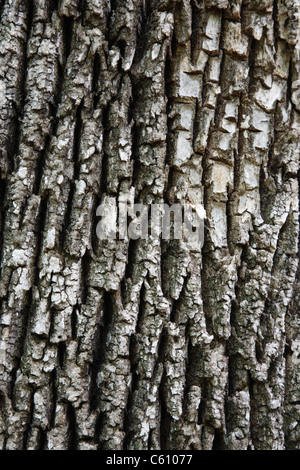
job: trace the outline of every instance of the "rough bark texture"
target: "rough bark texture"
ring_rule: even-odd
[[[0,384],[0,445],[2,449],[300,449],[300,326],[299,317],[300,283],[298,263],[299,217],[299,159],[300,107],[294,88],[300,72],[300,0],[1,0],[0,51],[0,245],[1,249]],[[100,241],[96,236],[96,208],[102,200],[118,201],[129,192],[136,203],[204,203],[207,214],[204,249],[190,251],[183,241],[138,240]]]

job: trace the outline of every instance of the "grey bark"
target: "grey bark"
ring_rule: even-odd
[[[0,188],[1,210],[0,227],[1,267],[0,290],[0,449],[234,449],[300,449],[300,440],[299,205],[299,155],[300,105],[295,95],[300,65],[300,1],[294,0],[1,0],[0,49]],[[106,197],[117,202],[129,191],[137,203],[203,203],[207,213],[204,249],[190,251],[182,240],[98,240],[96,233],[96,208]]]

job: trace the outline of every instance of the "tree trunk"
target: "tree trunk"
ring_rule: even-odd
[[[0,0],[1,23],[0,34],[0,196],[1,200],[0,235],[1,259],[0,302],[0,445],[2,449],[166,449],[185,450],[300,449],[300,327],[299,316],[300,282],[298,263],[300,97],[299,92],[300,0]],[[190,249],[184,240],[148,238],[99,240],[96,233],[98,207],[104,200],[116,204],[128,194],[137,204],[205,204],[205,241],[201,249]]]

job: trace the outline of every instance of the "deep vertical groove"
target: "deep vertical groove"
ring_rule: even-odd
[[[6,180],[0,178],[0,261],[2,257],[3,238],[3,234],[5,219],[5,196],[7,184]],[[0,262],[0,273],[1,271],[2,265]]]
[[[103,294],[102,313],[94,339],[93,357],[93,361],[90,367],[91,375],[90,387],[89,392],[90,406],[91,410],[95,410],[99,404],[99,388],[97,384],[97,375],[102,365],[105,361],[107,342],[108,335],[113,322],[114,312],[114,305],[113,300],[109,293],[105,291]]]
[[[51,397],[51,415],[49,421],[50,425],[50,429],[53,429],[55,426],[55,420],[57,401],[57,397],[58,399],[57,392],[57,375],[56,368],[54,368],[51,373],[50,377]]]
[[[75,411],[73,405],[69,402],[67,406],[68,431],[68,449],[71,450],[78,450],[78,438],[77,429],[76,416]]]
[[[166,450],[170,449],[170,431],[171,419],[167,409],[165,391],[165,386],[166,380],[165,371],[164,371],[159,389],[160,409],[161,416],[160,417],[160,445],[162,450]]]
[[[64,60],[65,64],[66,64],[71,51],[72,50],[73,32],[74,21],[72,17],[65,17],[64,15],[63,20],[63,32],[64,52]]]
[[[83,124],[81,115],[83,107],[83,103],[81,102],[76,111],[76,122],[74,130],[73,155],[73,175],[72,180],[70,184],[70,188],[65,212],[64,223],[60,235],[60,243],[61,249],[63,249],[68,229],[71,223],[72,206],[73,202],[76,185],[76,181],[78,180],[80,168],[79,159],[80,145],[81,133]]]

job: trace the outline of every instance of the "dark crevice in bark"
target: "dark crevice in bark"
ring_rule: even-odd
[[[209,220],[206,221],[204,228],[204,237],[202,253],[201,281],[201,295],[203,302],[203,312],[205,317],[206,327],[208,334],[212,335],[213,329],[212,321],[210,317],[210,301],[208,296],[209,292],[208,286],[210,285],[210,276],[208,270],[211,264],[209,251],[210,247]],[[209,199],[208,189],[206,182],[207,174],[209,170],[209,150],[213,124],[211,123],[209,131],[208,144],[204,152],[202,163],[202,177],[203,197],[203,201],[204,209],[207,210]]]
[[[291,102],[291,104],[294,108],[294,104],[292,99],[293,89],[292,91],[293,79],[293,61],[294,60],[290,59],[289,64],[289,69],[287,83],[286,101],[288,106]]]
[[[96,409],[99,404],[99,388],[97,382],[97,377],[98,373],[105,361],[107,346],[107,339],[113,323],[114,315],[114,302],[112,294],[104,290],[103,294],[102,309],[102,313],[93,343],[94,343],[93,354],[93,361],[90,367],[90,374],[91,378],[90,382],[89,399],[91,411]]]
[[[138,248],[137,240],[133,240],[132,237],[129,242],[128,253],[128,260],[126,266],[125,275],[125,279],[127,279],[132,278],[134,271],[136,256],[137,246]],[[130,223],[130,218],[129,221]]]
[[[14,389],[16,381],[17,375],[17,373],[20,368],[20,364],[21,360],[19,359],[20,360],[16,361],[16,366],[11,370],[10,375],[10,383],[8,395],[11,400],[13,400],[14,396]]]
[[[275,178],[281,165],[276,158],[275,149],[275,145],[278,136],[280,139],[280,133],[276,129],[278,119],[280,123],[281,115],[277,101],[275,108],[275,112],[272,118],[272,127],[273,131],[271,137],[267,158],[267,164],[265,174],[266,177],[268,174],[268,181],[265,177],[267,183],[266,188],[263,187],[259,189],[262,191],[262,197],[268,197],[268,192],[270,192],[269,186],[271,186],[271,183],[275,185]],[[266,212],[262,206],[263,213],[266,214]],[[267,194],[264,194],[264,189],[265,189]],[[263,200],[268,203],[267,199]],[[261,205],[263,206],[263,202]]]
[[[48,5],[48,10],[50,14],[50,15],[56,11],[58,10],[59,2],[61,0],[49,0]]]
[[[38,449],[36,450],[46,450],[47,438],[47,432],[45,430],[41,429],[39,429],[38,444]]]
[[[178,308],[178,304],[180,300],[181,299],[178,299],[173,302],[170,314],[170,322],[175,323],[176,323],[176,320]]]
[[[187,332],[190,319],[187,323],[185,334],[186,332],[186,341],[188,341],[187,355],[186,364],[186,378],[184,390],[183,409],[185,414],[187,410],[187,404],[188,394],[191,388],[195,383],[199,386],[198,381],[199,377],[197,372],[197,363],[195,368],[194,369],[195,363],[194,365],[195,358],[194,349],[189,338],[188,331]],[[199,358],[197,357],[197,362],[198,364]]]
[[[123,278],[121,281],[120,286],[120,294],[121,298],[122,306],[125,307],[127,301],[128,295],[128,290],[127,286],[126,279]]]
[[[79,0],[78,3],[78,9],[79,11],[82,15],[82,24],[84,25],[85,23],[84,18],[84,14],[83,14],[86,10],[86,8],[87,0]]]
[[[130,365],[130,371],[132,375],[136,374],[137,370],[137,361],[138,357],[137,354],[138,346],[138,342],[136,334],[132,334],[130,337],[129,351]]]
[[[278,13],[278,0],[274,0],[273,3],[272,17],[273,21],[274,33],[275,44],[276,50],[277,51],[278,38],[280,37],[279,32]]]
[[[93,64],[92,81],[92,88],[91,90],[94,95],[94,109],[97,107],[99,100],[98,90],[99,86],[98,81],[99,83],[100,75],[100,69],[101,71],[100,62],[100,58],[98,53],[96,51]]]
[[[8,167],[8,173],[12,173],[17,170],[18,166],[17,157],[19,150],[20,141],[21,137],[20,135],[21,123],[21,116],[22,110],[14,101],[11,106],[12,114],[10,124],[10,132],[9,139],[7,145]]]
[[[166,387],[167,387],[166,383],[167,379],[165,370],[164,370],[161,381],[159,389],[160,414],[160,444],[161,450],[166,450],[170,449],[171,420],[172,420],[170,415],[167,410],[167,404]]]
[[[286,359],[293,354],[293,352],[289,343],[287,341],[285,344],[284,353],[283,355],[285,359]]]
[[[57,312],[55,308],[53,307],[51,307],[50,310],[50,320],[49,337],[51,338],[53,336],[55,323],[55,317],[57,316]]]
[[[68,432],[68,450],[78,450],[78,437],[77,428],[76,415],[75,410],[73,406],[70,402],[68,402],[67,409]]]
[[[89,288],[89,278],[91,262],[91,256],[89,252],[89,250],[87,250],[84,255],[82,259],[81,278],[81,290],[82,288],[81,295],[81,302],[82,304],[86,304],[88,296]]]
[[[66,343],[64,342],[59,342],[57,348],[57,353],[59,366],[62,370],[64,367],[65,360],[66,354]]]
[[[141,129],[135,125],[133,126],[132,139],[132,154],[133,164],[132,181],[132,185],[135,189],[139,187],[139,182],[140,176],[146,168],[145,167],[139,159],[140,145],[141,147],[140,141],[140,137]],[[139,202],[139,200],[140,190],[138,193],[136,190],[135,202]]]
[[[146,302],[145,298],[146,296],[146,290],[144,282],[143,283],[141,287],[139,299],[139,306],[137,319],[136,328],[136,332],[139,334],[143,334],[143,325],[145,320],[146,314]]]
[[[232,240],[232,223],[233,219],[231,211],[231,206],[232,202],[229,191],[227,192],[226,209],[226,214],[227,230],[226,235],[227,233],[227,244],[230,256],[234,256],[234,246]]]
[[[278,371],[278,365],[280,362],[282,358],[281,354],[279,357],[277,357],[270,362],[270,365],[268,371],[268,375],[267,380],[271,385],[274,379],[277,375]]]
[[[4,6],[4,4],[5,0],[1,0],[0,3],[0,23],[2,18],[2,13]]]
[[[151,8],[151,0],[143,0],[142,5],[142,15],[145,20],[149,17],[151,11],[150,6]],[[142,31],[142,26],[141,29]]]
[[[170,195],[171,190],[173,185],[176,180],[176,169],[172,166],[172,162],[174,155],[174,146],[173,141],[171,136],[170,138],[170,132],[168,132],[169,137],[167,139],[167,150],[166,167],[165,167],[168,172],[167,176],[166,181],[164,196],[164,203],[173,205],[172,204],[172,199],[173,199]]]
[[[226,444],[225,446],[225,441],[224,434],[222,431],[218,430],[216,430],[213,442],[212,450],[225,450]]]
[[[43,238],[47,217],[48,197],[45,197],[41,199],[40,205],[39,216],[38,229],[36,241],[36,245],[35,266],[34,285],[37,286],[39,285],[39,276],[40,260],[42,251],[43,243]]]
[[[38,195],[40,191],[40,188],[42,180],[45,164],[46,159],[46,155],[49,150],[51,140],[51,136],[49,135],[48,134],[45,140],[44,149],[41,151],[37,160],[36,167],[35,180],[33,186],[32,193],[36,195]]]
[[[212,307],[211,303],[210,289],[215,289],[215,288],[212,282],[212,277],[210,272],[209,267],[213,265],[214,261],[209,254],[209,253],[204,250],[202,255],[203,263],[203,267],[201,270],[201,294],[203,302],[203,310],[205,318],[206,329],[209,335],[213,335],[214,333],[212,314]],[[205,246],[206,239],[206,235],[205,238],[204,244]]]
[[[240,302],[241,292],[244,282],[244,277],[242,277],[242,273],[244,268],[247,263],[247,256],[248,246],[244,245],[241,251],[240,263],[237,269],[237,279],[234,288],[234,297],[231,303],[230,320],[231,334],[228,340],[226,348],[226,352],[229,357],[229,377],[233,378],[229,381],[230,388],[229,395],[231,394],[231,385],[234,386],[233,375],[231,372],[231,365],[232,367],[232,373],[234,368],[235,351],[236,327],[239,321],[239,308]]]
[[[157,347],[157,365],[160,364],[164,364],[165,359],[167,351],[168,341],[168,332],[166,327],[163,327],[163,328],[160,334]]]
[[[208,395],[208,390],[209,386],[207,380],[203,379],[200,381],[201,389],[201,398],[200,403],[198,409],[198,425],[201,425],[205,424],[206,418],[205,420],[206,407]]]
[[[236,357],[232,354],[231,353],[228,362],[228,388],[227,386],[228,393],[228,397],[229,397],[233,396],[236,390],[235,387],[235,369]]]
[[[194,1],[193,1],[191,6],[192,8],[192,21],[191,26],[192,30],[191,39],[191,58],[192,62],[194,62],[196,57],[196,55],[199,50],[199,46],[201,38],[202,15],[203,11],[203,6],[199,7],[198,3]]]
[[[264,361],[264,346],[262,341],[258,338],[256,339],[255,348],[255,352],[256,358],[258,362],[258,363],[262,364]]]
[[[133,124],[131,128],[132,129],[133,129],[134,121],[134,101],[131,95],[129,98],[129,99],[127,111],[128,114],[127,123],[129,125]],[[133,131],[131,131],[132,133],[133,135]]]
[[[58,116],[57,115],[59,104],[61,100],[62,89],[63,71],[62,65],[58,63],[57,65],[58,71],[57,88],[55,96],[53,97],[53,101],[52,103],[48,103],[49,107],[49,110],[52,117],[52,133],[50,143],[51,141],[53,136],[56,136],[59,122]]]
[[[147,446],[147,450],[152,450],[152,446],[153,434],[154,433],[153,429],[150,429],[149,434]]]
[[[239,306],[238,295],[240,287],[239,288],[238,281],[235,286],[235,298],[232,300],[231,305],[230,317],[231,335],[227,343],[226,352],[229,357],[232,354],[233,350],[234,337],[233,330],[236,323],[239,310]]]
[[[201,131],[200,124],[200,115],[204,108],[202,106],[204,100],[203,96],[205,87],[203,85],[203,93],[201,98],[195,100],[195,115],[193,124],[192,141],[192,147],[195,154],[199,156],[199,161],[203,160],[202,159],[202,153],[197,153],[195,149],[196,147],[196,140]],[[205,70],[207,66],[207,64],[206,63]]]
[[[81,115],[83,106],[83,102],[81,102],[76,111],[76,122],[74,130],[73,155],[73,174],[72,181],[70,187],[65,213],[63,225],[60,234],[60,248],[63,249],[65,244],[68,230],[71,224],[71,219],[74,196],[76,188],[76,182],[79,178],[80,170],[79,158],[80,148],[81,133],[83,124]]]
[[[73,341],[77,339],[77,328],[78,322],[77,313],[77,309],[81,308],[79,306],[75,306],[73,309],[71,316],[71,337]]]
[[[165,95],[167,99],[166,111],[167,119],[166,145],[165,168],[165,186],[163,196],[163,204],[172,204],[170,197],[170,191],[172,187],[172,184],[175,178],[175,171],[172,165],[175,151],[174,148],[174,135],[172,131],[173,118],[170,117],[174,104],[171,91],[173,83],[172,72],[172,64],[173,60],[172,53],[172,46],[174,42],[174,51],[176,47],[175,29],[173,31],[171,42],[166,56],[164,72],[164,81]],[[168,272],[168,258],[169,244],[161,238],[161,285],[163,294],[167,297],[170,295],[167,291],[169,273]],[[172,318],[173,309],[171,315]],[[174,7],[176,8],[178,4]]]
[[[247,94],[250,100],[251,98],[252,100],[256,85],[257,80],[256,77],[256,64],[257,50],[259,43],[258,41],[253,38],[251,38],[250,46],[250,50],[248,58],[248,65],[249,69],[248,78],[249,76],[248,83],[248,87]]]
[[[80,146],[82,134],[83,124],[83,119],[82,115],[84,103],[82,100],[76,110],[76,121],[74,131],[73,155],[74,172],[73,173],[73,182],[75,179],[75,181],[79,179],[80,169],[79,158],[80,150]]]
[[[107,180],[108,178],[109,158],[107,153],[106,152],[106,144],[108,139],[109,133],[109,123],[110,109],[110,105],[108,104],[103,110],[102,119],[104,132],[103,133],[103,147],[101,167],[101,175],[100,188],[101,194],[107,194],[108,182]]]
[[[269,219],[269,206],[268,202],[272,196],[272,192],[271,180],[266,178],[265,170],[262,166],[260,169],[259,185],[260,189],[260,209],[261,215],[265,223],[268,223]],[[269,153],[273,150],[271,147]],[[271,161],[271,159],[269,156],[269,161]]]
[[[5,217],[6,208],[5,205],[6,194],[7,180],[0,177],[0,261],[2,258],[3,238],[4,231]],[[0,262],[0,275],[1,273],[1,268],[2,264]]]
[[[91,245],[92,251],[91,256],[94,256],[93,255],[97,256],[99,241],[97,234],[97,226],[99,222],[99,219],[97,215],[96,217],[96,213],[97,209],[101,203],[101,195],[99,194],[95,194],[92,206],[91,215],[92,213],[91,234]]]
[[[72,17],[68,17],[64,16],[62,17],[63,25],[63,36],[64,62],[66,66],[66,64],[72,48],[73,34],[74,21]]]
[[[55,420],[57,401],[57,373],[55,367],[51,372],[50,377],[51,397],[51,404],[50,421],[49,419],[50,425],[50,429],[53,429],[55,426]]]
[[[168,48],[165,61],[164,72],[164,89],[165,95],[167,99],[166,111],[167,121],[166,146],[166,155],[165,164],[170,166],[174,152],[172,141],[172,136],[171,127],[173,120],[170,116],[174,105],[171,91],[173,86],[173,75],[172,77],[173,65],[172,46],[173,40],[176,45],[175,32],[173,29],[173,33],[170,46]]]
[[[242,288],[245,282],[243,271],[244,272],[245,265],[246,266],[247,266],[248,254],[249,249],[247,245],[242,245],[241,248],[240,262],[237,271],[237,279],[235,285],[235,297],[232,304],[233,307],[232,312],[233,314],[231,320],[231,326],[235,326],[236,315],[234,315],[238,313],[239,308],[240,296]]]
[[[112,37],[112,20],[115,16],[118,3],[118,0],[110,0],[110,6],[106,19],[105,38],[107,42],[109,48],[111,48],[113,44]]]
[[[123,39],[119,39],[116,44],[120,51],[121,56],[124,57],[125,55],[126,48],[127,46],[127,42]],[[119,64],[121,63],[119,60]],[[122,69],[118,70],[121,71],[121,70]]]
[[[133,70],[141,60],[145,53],[147,41],[149,37],[149,26],[151,22],[152,12],[146,6],[147,14],[143,11],[141,16],[141,20],[138,24],[137,34],[136,45],[135,53],[133,61]]]

